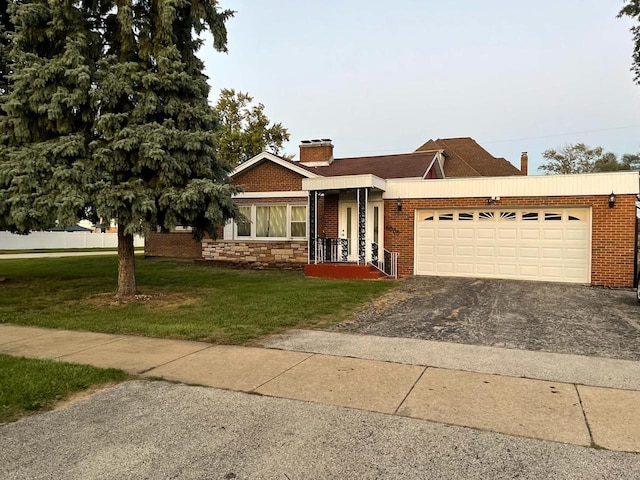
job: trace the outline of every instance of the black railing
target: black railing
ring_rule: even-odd
[[[316,241],[316,263],[322,263],[327,262],[332,263],[349,262],[349,240],[345,238],[318,238]]]

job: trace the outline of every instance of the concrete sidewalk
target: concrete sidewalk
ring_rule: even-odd
[[[499,357],[500,349],[485,350],[481,347],[466,346],[464,353],[449,350],[445,369],[435,355],[429,362],[429,352],[437,348],[436,342],[422,342],[411,346],[414,364],[398,357],[394,362],[373,358],[357,358],[314,352],[310,340],[299,348],[304,351],[213,345],[204,343],[24,327],[2,324],[0,328],[0,352],[12,355],[53,359],[123,369],[133,374],[213,387],[360,409],[469,427],[507,434],[585,446],[596,445],[613,450],[640,452],[640,389],[613,388],[583,384],[584,378],[562,382],[555,380],[562,364],[572,365],[575,359],[557,357],[554,378],[546,379],[541,369],[537,378],[521,378],[514,370],[507,375],[495,375],[488,366],[487,355]],[[340,346],[341,355],[375,356],[362,350],[362,337],[330,333]],[[398,355],[402,353],[393,340],[373,337],[379,357],[385,344]],[[473,354],[486,371],[467,371],[473,368],[453,369],[457,361],[470,367]],[[504,350],[505,362],[509,363],[514,353]],[[535,352],[527,352],[530,363],[536,363]],[[626,365],[632,372],[637,361]],[[414,354],[421,349],[423,354],[420,360]],[[600,360],[592,358],[591,369]]]

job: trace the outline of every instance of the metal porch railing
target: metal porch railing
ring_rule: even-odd
[[[349,251],[350,244],[349,239],[343,238],[317,238],[315,244],[315,263],[345,263],[349,262]],[[366,242],[370,247],[370,264],[388,276],[397,279],[398,277],[398,261],[399,253],[383,249],[381,253],[379,244],[375,242]]]

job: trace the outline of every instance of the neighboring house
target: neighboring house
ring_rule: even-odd
[[[579,175],[527,176],[527,154],[523,153],[519,170],[503,158],[495,158],[470,138],[430,140],[410,154],[334,159],[331,140],[303,141],[300,146],[300,161],[290,161],[265,152],[235,168],[230,180],[245,189],[236,199],[249,223],[229,223],[216,239],[204,239],[201,248],[203,260],[260,268],[304,268],[310,276],[369,277],[370,263],[390,274],[504,278],[628,287],[633,285],[636,252],[635,203],[639,190],[638,171]],[[186,251],[187,234],[154,234],[147,240],[147,253]]]

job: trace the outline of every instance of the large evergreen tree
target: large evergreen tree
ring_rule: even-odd
[[[231,197],[235,190],[226,183],[230,167],[216,160],[214,134],[218,117],[208,103],[209,88],[202,61],[195,55],[203,42],[196,36],[208,29],[213,33],[215,49],[226,51],[226,21],[233,12],[220,10],[214,0],[25,0],[11,1],[10,11],[15,30],[11,55],[10,91],[2,105],[7,115],[0,119],[0,131],[5,132],[0,153],[0,215],[11,218],[15,230],[24,232],[56,222],[67,224],[89,215],[118,221],[118,296],[136,293],[133,236],[157,229],[168,229],[178,224],[192,226],[196,236],[214,232],[225,220],[238,214]]]

